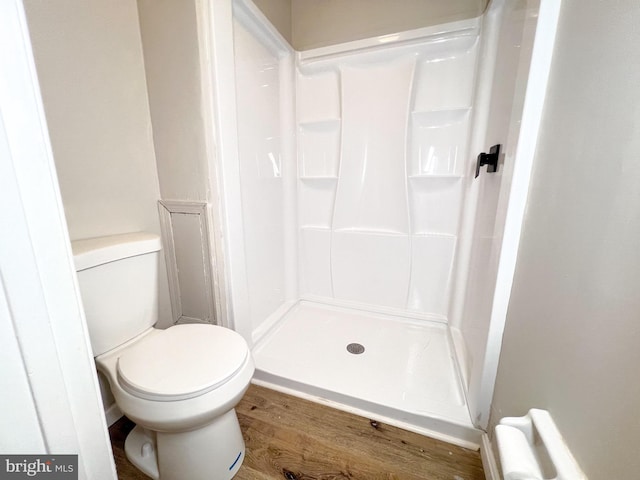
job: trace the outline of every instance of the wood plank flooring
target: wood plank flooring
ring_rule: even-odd
[[[124,449],[124,443],[127,435],[136,425],[126,417],[123,417],[109,428],[109,433],[111,440],[111,444],[119,480],[148,480],[150,479],[130,463],[126,457]]]
[[[438,441],[391,426],[257,386],[252,385],[236,409],[247,447],[246,458],[235,480],[338,480],[347,479],[370,480],[485,480],[479,453]],[[124,456],[124,438],[134,424],[123,418],[111,427],[110,431],[119,480],[140,480],[148,478],[131,466]]]

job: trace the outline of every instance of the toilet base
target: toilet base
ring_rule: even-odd
[[[157,456],[155,451],[156,445],[154,433],[138,425],[136,425],[132,431],[127,435],[125,442],[125,453],[128,460],[137,468],[152,479],[159,480],[159,474],[157,462]]]
[[[212,422],[198,429],[184,432],[150,432],[137,425],[128,436],[125,443],[125,452],[129,460],[141,471],[155,480],[230,480],[238,471],[244,459],[245,453],[245,446],[235,410],[232,409]]]

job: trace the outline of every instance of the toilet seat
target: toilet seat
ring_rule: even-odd
[[[223,327],[206,324],[186,324],[174,326],[143,339],[124,351],[117,361],[117,378],[124,391],[140,398],[158,401],[178,401],[199,396],[218,388],[236,374],[243,366],[249,355],[248,348],[244,340],[238,333]]]

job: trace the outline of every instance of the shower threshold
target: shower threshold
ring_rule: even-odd
[[[455,361],[446,324],[305,301],[299,301],[283,315],[271,329],[257,342],[252,351],[256,365],[254,383],[319,402],[369,418],[469,448],[478,448],[482,432],[472,425]]]

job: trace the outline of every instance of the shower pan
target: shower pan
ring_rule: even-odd
[[[295,52],[249,0],[214,1],[210,22],[218,162],[226,250],[224,260],[227,280],[229,323],[252,343],[256,367],[256,382],[465,446],[477,446],[487,423],[501,336],[500,309],[506,309],[528,179],[551,47],[533,49],[542,33],[553,38],[553,23],[546,3],[493,1],[481,17],[299,52]],[[483,167],[476,179],[476,157],[496,143],[503,147],[494,174]],[[527,81],[534,68],[539,81]],[[532,141],[519,139],[525,128]]]

